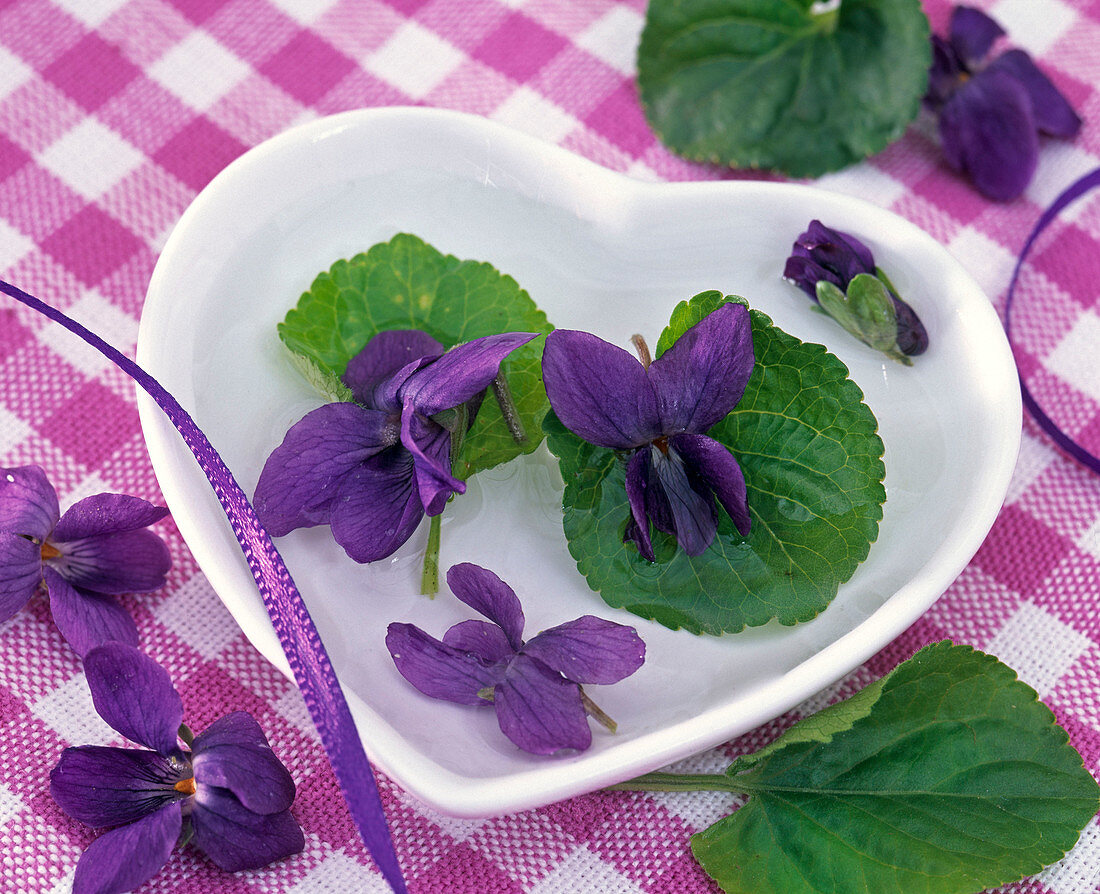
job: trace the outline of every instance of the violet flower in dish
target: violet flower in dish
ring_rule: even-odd
[[[88,746],[66,748],[51,774],[50,795],[68,815],[95,828],[110,828],[91,843],[78,862],[74,883],[74,894],[111,894],[137,888],[160,870],[179,841],[190,841],[226,872],[260,867],[302,850],[305,838],[289,810],[296,793],[292,777],[271,750],[257,722],[245,712],[234,712],[214,722],[187,747],[180,746],[179,734],[191,735],[182,722],[182,702],[165,669],[133,647],[114,643],[92,649],[85,658],[85,670],[96,710],[113,729],[149,750]]]
[[[438,515],[451,495],[464,492],[466,485],[451,474],[452,445],[468,430],[484,393],[507,355],[536,336],[529,333],[508,333],[476,339],[446,351],[438,341],[419,329],[379,332],[349,363],[342,379],[352,392],[355,402],[330,403],[314,410],[289,429],[282,444],[269,456],[258,481],[254,502],[257,513],[272,535],[280,536],[298,528],[329,523],[334,537],[354,561],[368,562],[387,557],[408,540],[424,515]]]
[[[884,272],[877,268],[871,250],[856,237],[823,225],[819,220],[812,220],[806,231],[799,235],[786,262],[783,277],[801,289],[849,332],[869,345],[909,364],[907,357],[922,354],[928,348],[928,333],[914,310],[899,296]]]
[[[100,494],[82,499],[61,515],[57,495],[42,469],[35,465],[0,470],[0,622],[10,618],[31,598],[43,582],[48,592],[52,616],[63,636],[79,655],[104,642],[137,643],[137,629],[129,613],[113,598],[119,594],[148,592],[163,587],[172,560],[163,539],[146,528],[166,515],[168,510],[136,497],[117,494]]]
[[[428,696],[468,705],[494,706],[501,731],[520,748],[534,754],[550,754],[563,749],[585,750],[592,742],[587,717],[589,712],[613,729],[613,725],[585,695],[580,684],[608,684],[618,682],[636,671],[644,662],[645,646],[633,628],[588,615],[544,631],[524,643],[522,637],[525,618],[517,594],[492,571],[464,562],[448,569],[447,582],[457,598],[490,620],[466,620],[449,628],[441,642],[410,623],[390,623],[385,642],[398,670],[409,683]]]
[[[561,423],[579,437],[597,446],[630,452],[626,473],[626,490],[631,512],[623,541],[634,541],[644,559],[655,561],[649,525],[673,536],[688,555],[702,554],[714,539],[718,523],[716,499],[744,537],[750,528],[746,486],[740,466],[729,449],[705,433],[735,408],[743,393],[755,362],[748,309],[742,303],[725,303],[683,334],[661,357],[649,363],[588,333],[558,329],[548,335],[543,356],[543,376],[550,404]]]
[[[997,22],[977,9],[961,6],[953,11],[947,39],[932,35],[933,57],[926,101],[939,115],[939,131],[945,159],[954,169],[967,175],[985,197],[1004,202],[1017,197],[1029,185],[1037,164],[1040,134],[1063,138],[1075,137],[1082,122],[1067,100],[1024,50],[1011,49],[990,60],[990,51],[996,39],[1006,34]]]

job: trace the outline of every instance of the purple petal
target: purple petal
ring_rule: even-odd
[[[534,754],[552,754],[563,749],[585,750],[591,743],[591,734],[578,685],[566,679],[537,660],[521,654],[510,664],[503,681],[495,688],[494,701],[500,730],[519,748]]]
[[[46,539],[58,521],[59,509],[56,493],[42,469],[36,465],[14,468],[0,468],[0,532],[24,535],[41,541]]]
[[[897,339],[897,346],[902,353],[912,356],[918,355],[927,350],[929,343],[929,337],[926,329],[916,313],[909,304],[891,292],[890,293],[894,306],[898,332]]]
[[[127,738],[165,755],[177,750],[177,734],[183,715],[182,702],[166,670],[136,648],[118,643],[112,643],[91,650],[84,658],[85,672],[97,712],[111,727]]]
[[[649,367],[648,374],[657,398],[659,416],[664,433],[679,431],[703,433],[727,415],[740,400],[755,363],[748,309],[743,305],[730,302],[721,306],[687,331]]]
[[[508,660],[514,655],[515,651],[504,632],[498,625],[485,621],[473,619],[454,624],[444,635],[443,643],[455,649],[473,653],[486,664],[493,664]]]
[[[222,789],[205,787],[197,793],[191,820],[194,831],[193,843],[201,850],[221,869],[231,872],[260,868],[304,849],[304,837],[300,827],[289,811],[261,815],[249,811],[233,795]]]
[[[682,434],[669,439],[671,446],[680,456],[687,467],[709,487],[732,520],[742,536],[747,536],[750,529],[750,516],[747,503],[747,488],[740,465],[727,447],[714,439],[702,435]]]
[[[642,364],[627,352],[588,333],[557,329],[547,336],[543,356],[543,379],[551,406],[563,425],[579,437],[595,445],[615,449],[626,449],[640,446],[662,434],[656,396]]]
[[[652,485],[650,481],[651,466],[650,455],[652,448],[647,446],[639,449],[633,454],[627,467],[625,486],[632,517],[626,529],[624,541],[634,541],[641,555],[649,562],[655,561],[649,530],[649,521],[647,513],[647,491]]]
[[[44,574],[49,594],[52,617],[60,632],[76,653],[83,656],[96,647],[111,643],[118,643],[133,647],[139,641],[136,626],[131,616],[112,596],[77,590],[52,568],[47,567]]]
[[[477,693],[495,686],[499,681],[499,671],[493,667],[487,667],[477,658],[469,653],[442,643],[412,624],[393,622],[388,627],[385,642],[398,671],[411,684],[425,695],[466,705],[484,705],[490,703]]]
[[[589,615],[587,615],[542,632],[524,645],[523,653],[540,661],[552,670],[559,672],[568,679],[578,683],[611,684],[619,681],[635,672],[645,661],[645,645],[634,628]]]
[[[933,59],[929,72],[929,84],[925,99],[936,109],[947,100],[960,83],[961,68],[959,59],[949,42],[936,35],[931,36]]]
[[[214,786],[231,791],[246,809],[257,814],[273,814],[289,809],[295,797],[295,787],[291,774],[267,746],[235,744],[205,748],[201,753],[196,751],[193,760],[195,782],[198,787]]]
[[[824,280],[832,283],[839,288],[845,288],[840,278],[837,274],[823,267],[811,258],[793,255],[787,259],[783,274],[783,278],[796,285],[806,293],[817,304],[816,286],[817,282]]]
[[[522,643],[522,635],[525,619],[520,601],[511,587],[490,570],[471,563],[460,563],[450,567],[446,576],[449,587],[458,599],[483,615],[501,628],[513,650],[518,651]]]
[[[269,747],[267,738],[257,721],[245,711],[235,711],[217,720],[201,733],[195,737],[192,750],[196,755],[208,748],[239,745],[254,745]]]
[[[145,593],[161,588],[171,565],[170,553],[164,541],[152,531],[140,529],[113,534],[105,534],[55,544],[62,554],[47,561],[47,566],[54,569],[76,587],[104,594]]]
[[[502,361],[514,350],[538,336],[534,333],[505,333],[476,339],[453,348],[429,365],[414,373],[407,381],[401,391],[403,401],[407,405],[411,402],[421,414],[428,416],[464,403],[488,387],[499,371]]]
[[[395,410],[399,408],[398,391],[412,373],[422,366],[421,360],[432,361],[445,352],[444,346],[421,329],[389,330],[376,334],[348,364],[342,379],[358,400],[379,409]]]
[[[837,275],[836,285],[844,289],[853,277],[861,273],[873,273],[875,265],[872,252],[864,243],[852,235],[826,226],[814,218],[809,224],[806,232],[801,234],[792,249],[792,255],[808,257]]]
[[[1082,121],[1065,97],[1025,51],[1015,48],[1004,53],[991,63],[987,70],[1007,73],[1023,86],[1031,100],[1034,123],[1040,132],[1055,137],[1072,138],[1079,132]]]
[[[265,527],[273,536],[282,536],[295,529],[329,522],[332,502],[344,478],[366,460],[397,441],[399,428],[388,414],[351,403],[332,403],[314,410],[289,429],[281,445],[272,452],[261,473],[254,497],[255,509]]]
[[[74,879],[73,894],[123,894],[137,888],[156,874],[168,860],[182,830],[182,802],[173,802],[129,825],[103,833],[90,844],[78,862]]]
[[[21,609],[34,594],[43,577],[43,571],[40,545],[16,534],[0,532],[0,622],[5,621]]]
[[[365,462],[343,479],[339,494],[333,503],[330,523],[333,536],[353,560],[363,564],[389,556],[409,539],[423,517],[424,509],[415,486],[415,473],[412,455],[402,448],[393,448]]]
[[[168,515],[168,508],[157,506],[137,497],[121,494],[102,493],[80,500],[63,514],[50,537],[51,541],[55,543],[145,528]]]
[[[157,810],[167,802],[180,800],[185,796],[173,787],[183,776],[166,758],[151,751],[95,746],[83,746],[65,749],[50,776],[50,794],[60,807],[72,818],[96,828],[112,827],[132,822]]]
[[[410,404],[406,404],[401,416],[401,442],[412,455],[418,493],[425,512],[430,516],[439,514],[452,494],[465,492],[465,484],[451,474],[451,434],[440,425],[419,415]]]
[[[967,174],[981,193],[994,200],[1007,201],[1016,197],[1024,190],[1032,178],[1038,158],[1038,139],[1027,91],[1013,77],[1004,72],[986,71],[971,78],[944,107],[940,117],[939,128],[944,156],[952,167]]]
[[[973,70],[988,54],[996,38],[1003,36],[1005,32],[998,23],[986,14],[975,8],[958,6],[953,11],[949,27],[950,41],[953,49],[969,69]]]
[[[678,544],[689,556],[700,555],[712,542],[717,529],[717,517],[715,508],[709,494],[705,496],[695,488],[681,459],[673,449],[667,454],[654,461],[653,475],[667,499]]]

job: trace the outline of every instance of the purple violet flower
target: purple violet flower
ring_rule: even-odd
[[[746,486],[740,466],[729,449],[705,433],[731,411],[740,400],[755,363],[748,310],[743,304],[725,303],[687,331],[658,360],[643,364],[624,350],[582,331],[556,330],[548,334],[543,356],[543,377],[551,407],[564,426],[579,437],[597,446],[631,452],[626,471],[626,490],[631,512],[623,541],[634,541],[644,559],[655,561],[649,525],[674,536],[687,555],[699,555],[711,544],[718,528],[715,497],[744,537],[750,528]]]
[[[953,10],[947,39],[932,35],[933,59],[925,102],[939,114],[939,130],[944,156],[951,167],[969,176],[979,191],[992,200],[1009,201],[1023,192],[1032,179],[1038,160],[1039,134],[1069,139],[1077,135],[1082,122],[1067,100],[1024,50],[1012,49],[989,60],[992,44],[1005,33],[998,23],[980,10],[960,5]]]
[[[85,670],[97,713],[117,732],[150,750],[95,746],[67,747],[51,774],[50,795],[70,817],[97,828],[110,828],[91,843],[77,864],[73,894],[114,894],[138,887],[160,870],[179,841],[191,841],[224,871],[255,869],[299,851],[305,846],[301,829],[288,811],[296,793],[292,777],[272,751],[258,723],[244,711],[227,714],[194,739],[189,751],[180,745],[183,704],[166,670],[132,646],[114,643],[92,649],[85,657]]]
[[[794,243],[783,273],[783,277],[800,288],[816,303],[821,303],[820,283],[825,282],[835,286],[842,294],[840,300],[848,306],[839,308],[836,302],[828,302],[828,291],[824,309],[855,336],[879,349],[888,351],[893,348],[908,356],[919,355],[927,349],[929,341],[926,329],[911,306],[899,297],[885,274],[876,267],[873,255],[869,248],[854,236],[828,227],[815,218]],[[843,301],[851,285],[861,274],[878,279],[881,288],[864,280],[858,282],[873,286],[877,297],[889,297],[895,323],[890,322],[890,307],[872,305],[861,307]],[[888,331],[868,337],[878,320],[884,320]]]
[[[389,556],[408,540],[424,515],[438,516],[453,493],[463,493],[466,485],[451,474],[452,441],[464,435],[506,355],[537,336],[530,333],[508,333],[476,339],[446,351],[436,339],[417,329],[380,332],[350,361],[342,379],[352,392],[355,402],[336,402],[317,408],[289,429],[282,444],[273,451],[261,472],[254,499],[256,513],[272,535],[280,536],[298,528],[329,523],[334,537],[352,559],[363,564]]]
[[[585,695],[579,684],[612,684],[634,673],[645,661],[645,645],[633,628],[588,615],[544,631],[526,642],[521,639],[525,621],[522,606],[514,591],[494,573],[472,563],[452,565],[446,577],[454,596],[490,620],[466,620],[449,628],[441,642],[410,623],[390,623],[385,642],[400,674],[417,689],[431,697],[474,706],[493,705],[501,731],[520,748],[533,754],[550,754],[563,749],[585,750],[592,743],[587,713],[603,716]]]
[[[48,591],[52,616],[59,630],[77,653],[83,655],[94,646],[113,641],[137,644],[137,629],[129,613],[112,597],[120,594],[148,592],[163,587],[171,562],[168,548],[159,536],[145,528],[167,515],[168,510],[136,497],[117,494],[100,494],[82,499],[60,516],[57,495],[42,469],[35,465],[0,470],[0,622],[9,619],[32,597],[43,581]]]

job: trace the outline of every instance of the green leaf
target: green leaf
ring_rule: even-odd
[[[827,280],[818,281],[815,288],[821,310],[831,317],[848,332],[873,349],[880,351],[906,365],[912,365],[912,360],[897,347],[898,322],[894,303],[885,283],[874,275],[861,273],[851,279],[846,294],[835,285]]]
[[[931,61],[929,24],[918,0],[841,0],[838,8],[819,12],[819,4],[800,0],[651,0],[638,54],[638,81],[642,103],[654,131],[671,149],[691,159],[751,168],[774,168],[797,177],[818,176],[865,158],[897,139],[919,111]]]
[[[714,635],[778,620],[786,625],[810,619],[824,609],[867,554],[877,534],[884,499],[882,449],[875,419],[841,361],[820,346],[803,343],[775,327],[763,313],[750,311],[757,362],[739,406],[708,433],[732,449],[746,477],[751,524],[750,536],[743,539],[723,512],[715,541],[701,556],[690,557],[678,549],[674,538],[655,530],[651,533],[657,562],[645,562],[634,545],[621,542],[630,511],[625,492],[625,460],[613,451],[587,444],[565,429],[551,411],[544,422],[549,448],[559,459],[564,482],[563,524],[571,554],[588,583],[608,603],[671,627]],[[709,291],[679,305],[656,347],[659,356],[688,328],[729,298]]]
[[[339,379],[352,357],[379,331],[407,328],[422,328],[448,348],[475,338],[512,331],[547,333],[552,329],[545,316],[516,281],[487,264],[443,254],[414,235],[399,234],[387,243],[381,243],[350,259],[337,261],[329,271],[322,272],[278,327],[280,337],[292,353],[306,358],[318,371],[317,376]],[[540,441],[531,436],[525,444],[516,444],[492,394],[485,401],[453,464],[455,474],[463,479],[535,449]],[[520,421],[529,435],[537,434],[548,405],[541,379],[542,337],[513,352],[502,366],[516,403]]]
[[[705,870],[729,894],[969,894],[1025,878],[1064,856],[1097,810],[1100,790],[1050,712],[1012,670],[989,655],[945,642],[927,647],[879,682],[871,697],[857,695],[855,708],[839,706],[818,734],[807,734],[801,723],[755,757],[734,763],[726,773],[730,789],[751,795],[744,807],[692,838],[692,851]]]

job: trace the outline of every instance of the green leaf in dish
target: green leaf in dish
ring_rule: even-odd
[[[842,362],[819,345],[805,344],[776,328],[763,313],[751,311],[756,364],[737,409],[707,433],[731,449],[745,474],[752,525],[748,538],[741,537],[723,512],[713,545],[694,558],[677,549],[675,539],[654,529],[652,536],[657,562],[646,562],[633,545],[621,542],[630,511],[625,493],[625,461],[613,451],[587,444],[565,429],[551,411],[543,422],[550,450],[558,457],[564,481],[563,524],[571,554],[588,583],[607,603],[671,627],[715,635],[778,620],[785,625],[808,620],[824,609],[866,556],[877,534],[885,498],[883,448],[875,419]],[[687,329],[730,298],[709,291],[677,306],[656,347],[658,357]]]
[[[829,4],[792,0],[651,0],[638,53],[638,84],[644,109],[658,137],[673,150],[691,159],[748,168],[773,168],[798,177],[813,177],[846,166],[880,150],[899,137],[919,111],[931,61],[929,24],[918,0],[846,0]]]
[[[1065,855],[1098,807],[1098,787],[1048,708],[1002,662],[968,647],[944,642],[926,648],[868,689],[800,723],[762,751],[735,761],[727,771],[725,788],[751,796],[743,807],[692,838],[692,851],[704,869],[729,894],[971,894],[1030,876]]]
[[[489,264],[443,254],[416,236],[400,233],[385,243],[380,243],[350,259],[337,261],[328,271],[320,273],[277,329],[288,350],[312,363],[319,371],[309,378],[327,382],[342,375],[348,363],[374,335],[383,330],[414,328],[424,330],[448,348],[475,338],[512,331],[547,333],[552,329],[544,314],[512,277],[502,274]],[[526,443],[517,444],[494,399],[486,399],[453,464],[454,474],[463,479],[537,448],[542,419],[548,405],[541,379],[542,337],[515,351],[502,365],[522,425],[528,436]]]

